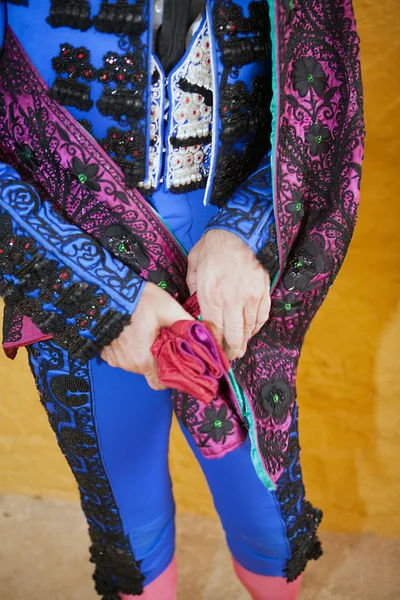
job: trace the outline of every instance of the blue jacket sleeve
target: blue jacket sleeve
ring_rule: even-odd
[[[251,248],[265,268],[269,271],[272,280],[278,270],[278,252],[277,248],[272,190],[270,159],[269,153],[263,160],[256,171],[244,182],[238,188],[235,193],[210,221],[206,227],[204,232],[214,229],[223,229],[237,235]]]
[[[86,360],[118,336],[134,311],[145,281],[115,258],[92,238],[77,227],[67,221],[47,202],[42,200],[31,185],[22,181],[14,169],[0,162],[0,294],[8,306],[16,308],[31,319],[44,333],[53,334],[56,342],[77,357]]]

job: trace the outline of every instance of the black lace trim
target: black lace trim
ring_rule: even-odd
[[[34,239],[27,236],[18,236],[13,232],[11,218],[8,213],[0,212],[0,267],[3,272],[13,275],[20,281],[17,285],[0,277],[0,294],[9,308],[16,308],[33,321],[43,333],[54,335],[54,339],[63,347],[68,349],[74,356],[87,360],[93,357],[99,349],[108,344],[119,335],[123,328],[129,321],[130,315],[122,314],[111,308],[101,315],[100,311],[109,305],[109,297],[103,293],[98,294],[98,287],[82,282],[71,282],[73,274],[69,268],[60,268],[56,261],[44,258],[40,252]],[[85,338],[79,332],[90,329],[95,339]],[[54,310],[43,310],[43,304],[52,304]],[[37,297],[32,297],[27,294],[38,291]]]
[[[136,560],[125,532],[117,504],[102,461],[94,419],[92,390],[89,366],[66,353],[51,340],[28,346],[31,370],[35,378],[41,401],[48,415],[50,424],[57,437],[59,445],[78,483],[82,507],[89,525],[91,563],[95,565],[94,581],[96,590],[103,600],[119,600],[119,593],[130,595],[142,595],[144,578],[140,570],[140,561]]]
[[[74,29],[78,29],[82,31],[87,31],[92,25],[92,21],[90,15],[91,10],[89,0],[51,0],[50,13],[46,20],[52,28],[65,27]]]
[[[90,51],[83,47],[76,48],[67,43],[60,44],[60,54],[52,59],[52,64],[53,68],[58,75],[67,74],[67,78],[57,77],[50,90],[50,95],[61,104],[68,106],[73,106],[84,111],[89,111],[94,102],[90,98],[90,86],[77,80],[79,79],[89,82],[94,80],[96,76],[96,70],[90,62]]]
[[[204,98],[204,102],[207,106],[212,107],[213,105],[213,92],[203,86],[196,85],[191,83],[185,79],[181,78],[178,83],[179,88],[184,92],[188,93],[192,93],[200,95]]]
[[[146,24],[144,16],[144,10],[145,4],[144,0],[136,0],[135,4],[129,4],[128,0],[118,0],[114,3],[109,3],[108,0],[103,0],[101,6],[99,14],[93,19],[95,27],[98,31],[107,33],[129,35],[137,36],[144,32],[146,28]]]

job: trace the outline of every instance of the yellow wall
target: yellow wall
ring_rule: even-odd
[[[355,532],[368,530],[387,535],[400,535],[400,512],[398,508],[400,493],[400,411],[399,407],[400,385],[400,319],[399,280],[400,212],[398,186],[400,153],[400,94],[398,70],[400,37],[399,33],[400,13],[396,0],[378,3],[371,0],[356,0],[355,5],[362,46],[367,125],[367,144],[359,223],[350,253],[336,284],[316,319],[308,337],[300,365],[299,390],[304,470],[310,499],[325,510],[324,526],[332,530]],[[69,498],[77,498],[72,478],[57,448],[39,404],[23,352],[13,364],[0,356],[0,490]],[[173,435],[171,461],[178,507],[201,514],[212,514],[210,498],[199,470],[186,448],[180,433],[175,429]]]

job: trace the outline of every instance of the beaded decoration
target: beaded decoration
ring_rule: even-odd
[[[89,111],[94,102],[90,99],[90,86],[77,80],[82,79],[87,82],[95,80],[96,70],[90,62],[90,51],[83,47],[76,48],[67,43],[60,44],[60,54],[51,60],[53,68],[58,75],[66,74],[68,77],[57,77],[54,82],[50,91],[51,96],[63,105],[75,107],[83,111]]]
[[[169,115],[170,135],[168,140],[166,184],[169,190],[174,193],[181,193],[205,187],[210,165],[212,120],[212,70],[208,23],[205,17],[194,38],[186,58],[178,69],[172,72],[170,86],[171,94],[170,117]]]
[[[65,27],[87,31],[92,25],[92,21],[90,15],[90,3],[86,0],[51,0],[50,13],[46,20],[52,28]]]
[[[154,191],[157,187],[160,180],[162,165],[163,143],[163,116],[165,97],[165,82],[163,73],[158,62],[153,55],[152,60],[152,76],[151,97],[150,120],[150,142],[148,164],[148,172],[146,180],[138,184],[140,187],[147,191]]]

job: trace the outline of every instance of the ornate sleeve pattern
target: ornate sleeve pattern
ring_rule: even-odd
[[[0,165],[0,294],[8,306],[16,307],[39,327],[43,333],[52,334],[56,342],[80,359],[89,360],[96,352],[116,338],[129,321],[139,299],[144,280],[112,256],[92,238],[67,221],[49,204],[42,201],[32,186],[21,181],[18,175],[11,167]]]
[[[279,263],[278,258],[272,190],[270,159],[268,154],[263,160],[256,171],[243,183],[239,186],[234,194],[210,221],[205,229],[205,232],[214,229],[222,229],[232,232],[242,239],[253,251],[262,264],[268,271],[272,280],[276,275]]]

